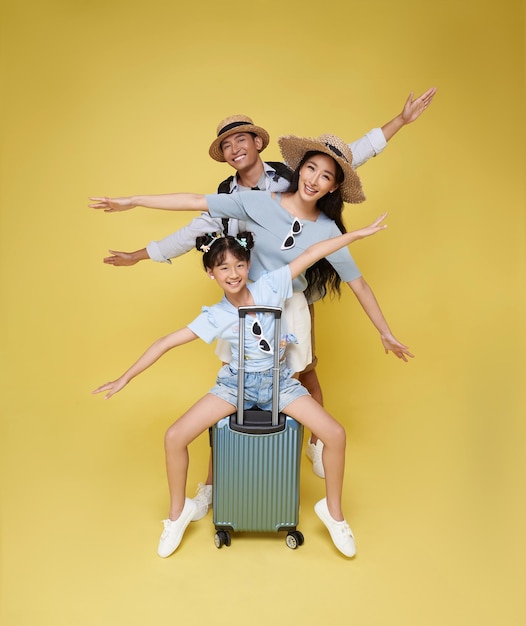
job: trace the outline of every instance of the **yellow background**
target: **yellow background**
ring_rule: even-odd
[[[142,626],[155,623],[266,624],[350,623],[362,626],[524,625],[524,351],[524,206],[524,3],[518,0],[379,1],[193,2],[117,0],[33,1],[2,4],[1,188],[2,474],[0,622],[5,626]],[[265,158],[278,160],[277,137],[281,134],[315,135],[329,131],[351,140],[398,114],[409,91],[420,92],[435,84],[439,93],[422,119],[396,136],[383,154],[360,170],[368,202],[345,210],[347,226],[361,226],[388,209],[388,231],[355,246],[352,252],[378,297],[395,335],[418,355],[408,365],[384,355],[377,335],[347,288],[340,299],[317,308],[319,370],[328,409],[346,425],[349,441],[344,506],[357,539],[358,556],[350,562],[338,555],[311,507],[323,495],[323,485],[303,459],[301,523],[306,545],[292,552],[281,538],[238,536],[227,550],[214,548],[212,516],[190,527],[179,550],[167,561],[157,558],[156,547],[167,506],[162,441],[165,428],[212,384],[218,364],[210,347],[196,343],[173,352],[108,403],[89,390],[121,373],[156,337],[182,325],[219,296],[201,270],[197,252],[166,266],[148,262],[120,269],[101,264],[107,249],[134,250],[179,228],[191,217],[141,209],[123,214],[104,215],[87,209],[87,196],[180,191],[210,192],[230,171],[206,155],[219,120],[236,112],[249,114],[272,134]],[[189,496],[205,473],[208,445],[206,435],[192,445]]]

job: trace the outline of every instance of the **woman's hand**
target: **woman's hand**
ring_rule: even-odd
[[[381,335],[381,340],[385,350],[386,355],[390,350],[396,356],[406,362],[408,362],[407,357],[414,358],[414,355],[409,351],[408,347],[402,344],[392,335],[388,334],[389,335]]]
[[[89,197],[90,201],[94,202],[94,204],[89,204],[89,208],[102,209],[106,212],[114,212],[128,210],[136,207],[137,205],[132,202],[132,198],[128,197],[111,198],[105,197]]]

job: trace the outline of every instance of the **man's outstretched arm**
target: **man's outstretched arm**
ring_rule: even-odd
[[[400,130],[405,126],[415,121],[430,105],[437,90],[434,86],[417,98],[413,98],[412,92],[407,99],[401,112],[380,128],[374,128],[361,138],[353,143],[349,144],[353,155],[353,168],[357,168],[364,164],[371,158],[381,153],[385,148],[389,140]]]

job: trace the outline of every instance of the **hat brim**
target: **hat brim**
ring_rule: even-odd
[[[307,138],[291,135],[279,137],[278,142],[284,161],[291,169],[296,170],[304,156],[308,152],[312,151],[324,153],[333,158],[340,166],[344,174],[344,181],[341,183],[340,188],[343,200],[348,203],[362,203],[365,199],[360,179],[351,165],[346,159],[341,157],[330,149],[326,144],[315,138]]]
[[[211,158],[222,163],[226,161],[221,148],[221,144],[226,138],[235,134],[244,133],[252,133],[261,138],[263,145],[260,151],[261,152],[268,146],[270,139],[268,132],[262,128],[248,123],[245,125],[239,125],[218,136],[211,145],[209,149],[209,154]]]

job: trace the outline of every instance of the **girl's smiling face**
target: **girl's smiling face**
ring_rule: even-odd
[[[208,268],[207,272],[211,279],[215,279],[217,283],[224,291],[226,295],[236,295],[243,291],[248,281],[248,277],[250,262],[238,258],[229,251],[227,251],[222,262],[213,268]]]

